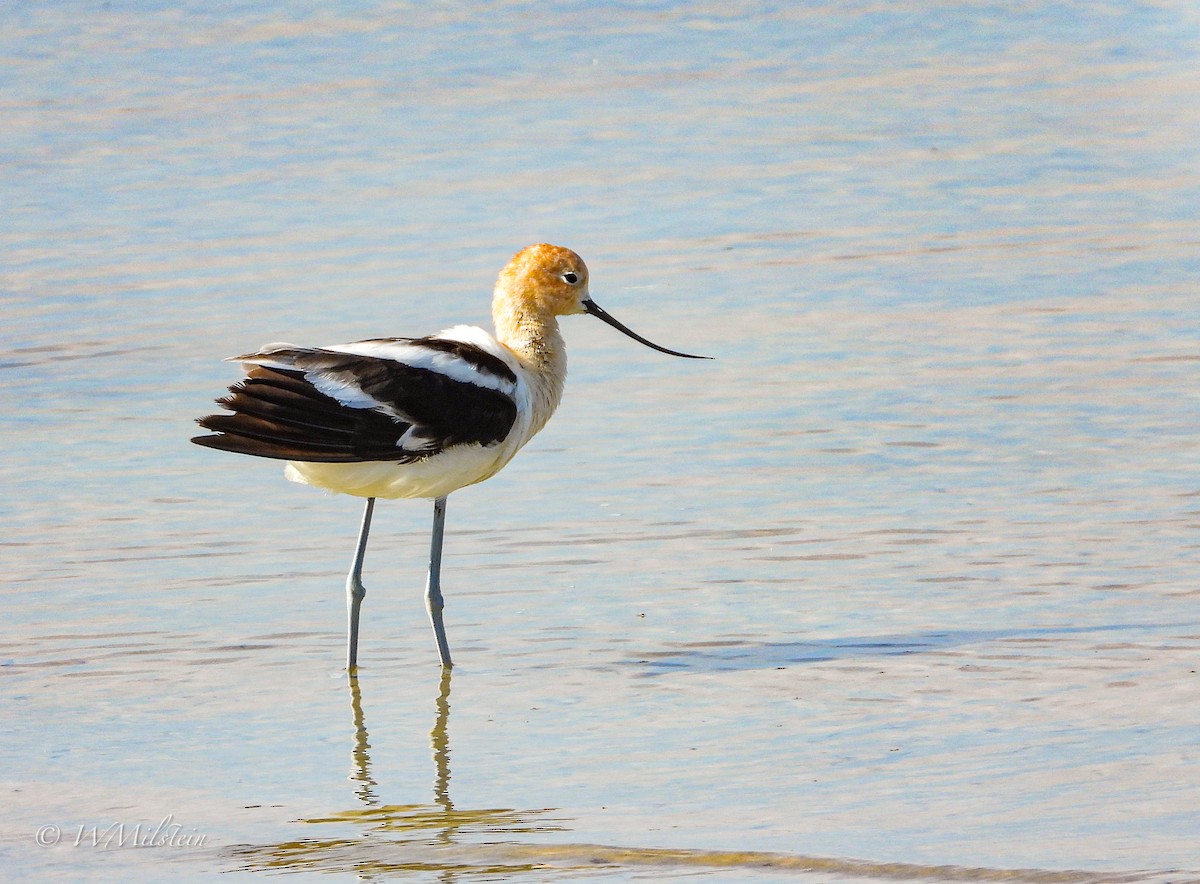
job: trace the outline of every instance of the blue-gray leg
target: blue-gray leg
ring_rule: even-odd
[[[361,575],[375,499],[367,498],[366,504],[355,553],[346,583],[348,618],[348,637],[347,668],[352,675],[355,671],[357,666],[358,638],[361,604],[366,592],[361,580]]]
[[[440,583],[440,574],[445,518],[446,496],[434,500],[434,517],[431,544],[430,563],[426,591],[426,604],[432,626],[434,631],[442,666],[447,668],[452,666],[442,615],[444,604]]]

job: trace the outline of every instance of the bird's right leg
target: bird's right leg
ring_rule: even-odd
[[[356,549],[346,583],[348,619],[348,638],[347,667],[351,676],[356,672],[357,664],[358,639],[361,604],[366,592],[361,580],[361,575],[375,498],[367,498]]]

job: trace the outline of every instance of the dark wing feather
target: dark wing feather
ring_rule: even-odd
[[[197,423],[216,434],[192,438],[199,445],[263,457],[307,462],[348,463],[371,461],[414,462],[460,444],[493,444],[506,437],[516,419],[515,399],[504,391],[454,378],[432,368],[410,365],[396,359],[303,348],[280,348],[245,358],[271,361],[271,365],[254,365],[242,381],[230,387],[230,394],[216,401],[232,413],[202,417]],[[489,359],[499,366],[488,366],[501,385],[516,379],[509,368],[493,355],[477,350],[473,370],[482,374]],[[439,343],[435,350],[461,355]],[[427,338],[405,343],[420,344]]]
[[[232,413],[210,415],[196,421],[201,427],[215,431],[216,435],[196,436],[192,441],[203,446],[268,458],[325,463],[352,463],[376,460],[409,461],[419,459],[396,445],[409,426],[377,411],[349,408],[317,390],[304,376],[303,372],[256,366],[251,368],[246,379],[230,387],[230,394],[216,401]]]

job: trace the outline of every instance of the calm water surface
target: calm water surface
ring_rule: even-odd
[[[481,5],[291,3],[283,7],[149,3],[11,4],[3,11],[0,254],[2,609],[0,644],[0,857],[7,879],[192,879],[284,873],[438,880],[678,879],[1200,881],[1200,297],[1200,19],[1191,3]],[[541,239],[573,246],[590,262],[596,300],[653,341],[718,358],[698,364],[652,354],[585,317],[564,320],[573,369],[561,413],[499,478],[451,497],[445,568],[454,678],[441,678],[421,601],[430,507],[418,501],[382,504],[368,556],[362,676],[348,687],[342,667],[343,583],[361,504],[283,482],[278,466],[189,446],[192,421],[237,373],[219,359],[275,339],[325,343],[486,322],[493,276],[516,248]]]

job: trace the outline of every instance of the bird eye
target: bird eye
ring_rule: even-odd
[[[563,281],[570,285],[574,285],[578,283],[580,279],[579,275],[572,271],[564,272],[561,277]]]

